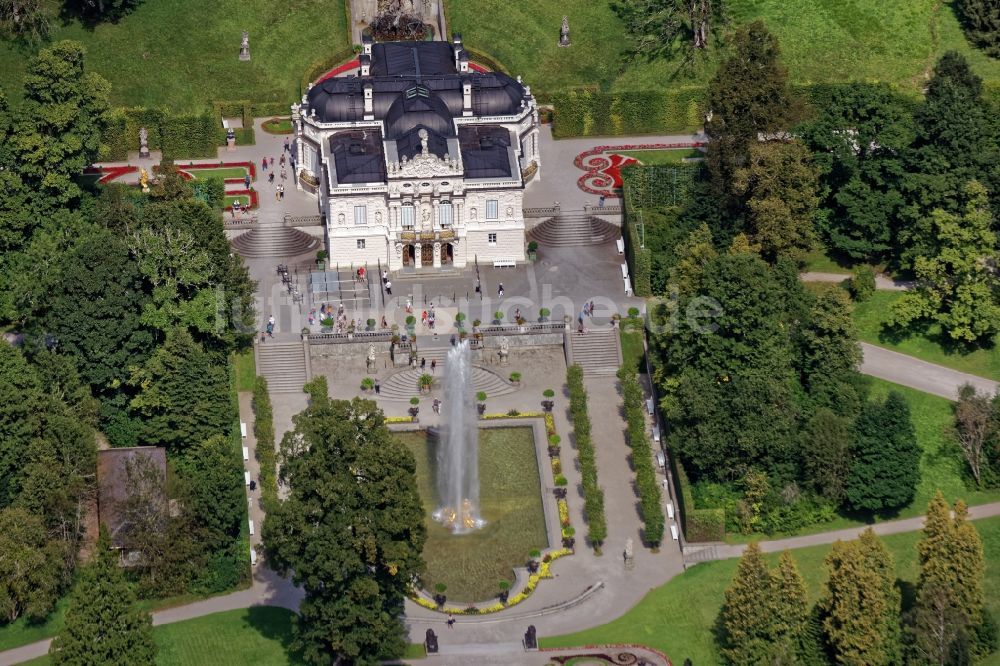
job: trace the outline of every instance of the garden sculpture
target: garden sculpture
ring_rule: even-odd
[[[499,339],[500,346],[498,354],[500,362],[502,365],[507,363],[508,358],[509,354],[509,340],[504,336]]]
[[[139,158],[150,158],[150,153],[148,143],[148,130],[144,127],[139,128],[139,139],[140,141]]]
[[[569,34],[569,24],[567,16],[563,16],[561,25],[559,45],[561,47],[565,47],[570,45]]]
[[[239,60],[244,61],[249,61],[250,59],[249,36],[248,31],[244,30],[242,33],[241,45],[240,49]]]
[[[370,344],[369,347],[367,359],[367,369],[369,373],[375,373],[375,356],[376,352],[374,344]]]
[[[139,181],[141,186],[142,192],[147,193],[149,192],[149,175],[145,168],[140,168],[140,176]]]

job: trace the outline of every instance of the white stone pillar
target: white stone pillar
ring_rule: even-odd
[[[441,267],[441,253],[442,247],[440,242],[435,242],[433,246],[433,265],[436,269]]]
[[[420,243],[414,243],[414,268],[422,268],[422,247]]]

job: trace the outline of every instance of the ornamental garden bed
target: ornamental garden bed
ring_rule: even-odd
[[[262,123],[262,129],[269,134],[284,135],[288,135],[294,133],[294,128],[290,118],[272,118]]]
[[[248,207],[251,209],[257,209],[259,206],[258,193],[254,190],[236,190],[238,191],[227,192],[225,198],[225,209],[227,212],[232,210],[232,205],[234,201],[239,200],[241,206],[245,211]]]
[[[437,507],[434,473],[436,467],[435,448],[423,431],[393,433],[415,456],[418,487],[424,504],[428,537],[423,551],[428,570],[421,579],[422,588],[431,591],[439,584],[445,584],[449,606],[495,598],[500,591],[499,581],[514,582],[514,567],[524,566],[533,550],[545,550],[548,545],[533,432],[531,427],[480,428],[479,467],[481,514],[488,523],[481,529],[458,535],[432,519],[431,514]]]

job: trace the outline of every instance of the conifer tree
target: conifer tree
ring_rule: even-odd
[[[759,663],[765,660],[773,649],[773,616],[764,610],[771,607],[772,593],[771,577],[759,547],[756,543],[751,543],[741,557],[733,582],[726,591],[721,616],[724,632],[722,655],[726,662],[734,665]]]
[[[772,653],[777,661],[788,664],[792,661],[807,627],[810,609],[807,600],[805,583],[790,552],[785,550],[780,557],[778,567],[770,573],[772,591],[769,597],[772,606],[767,610],[773,622],[774,649]]]
[[[156,649],[152,636],[151,615],[135,609],[135,598],[117,561],[116,551],[112,550],[107,532],[103,528],[98,542],[95,562],[87,567],[72,594],[64,628],[54,640],[50,649],[53,665],[80,666],[94,664],[105,666],[128,666],[154,663]]]
[[[837,663],[875,666],[897,664],[900,655],[899,627],[900,595],[894,584],[895,578],[891,556],[869,528],[858,541],[835,543],[826,560],[829,573],[825,594],[820,604],[826,641]]]

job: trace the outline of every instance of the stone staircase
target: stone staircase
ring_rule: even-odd
[[[279,225],[262,225],[238,236],[231,241],[232,247],[241,255],[248,258],[291,257],[320,249],[320,240],[298,229]]]
[[[275,393],[294,393],[301,392],[303,385],[309,381],[305,356],[306,350],[302,342],[281,342],[273,340],[269,340],[255,346],[255,351],[257,374],[267,379],[269,390]]]
[[[575,213],[564,213],[544,221],[532,228],[527,235],[529,240],[537,241],[542,247],[562,247],[596,245],[606,243],[616,239],[622,234],[620,228],[597,217],[580,212]]]
[[[418,378],[424,373],[418,369],[407,369],[394,373],[381,382],[380,398],[392,400],[408,400],[413,397],[419,397]],[[499,376],[493,372],[480,367],[473,367],[472,372],[474,392],[485,392],[489,398],[512,393],[517,389]],[[442,361],[439,359],[434,376],[435,382],[433,386],[431,396],[436,397],[443,397],[443,374]],[[427,361],[427,366],[424,372],[431,374],[430,365],[431,359],[425,354]]]
[[[618,328],[589,329],[583,335],[575,331],[568,334],[569,339],[570,363],[580,365],[583,369],[584,375],[595,376],[604,376],[616,374],[622,362],[619,333]]]

